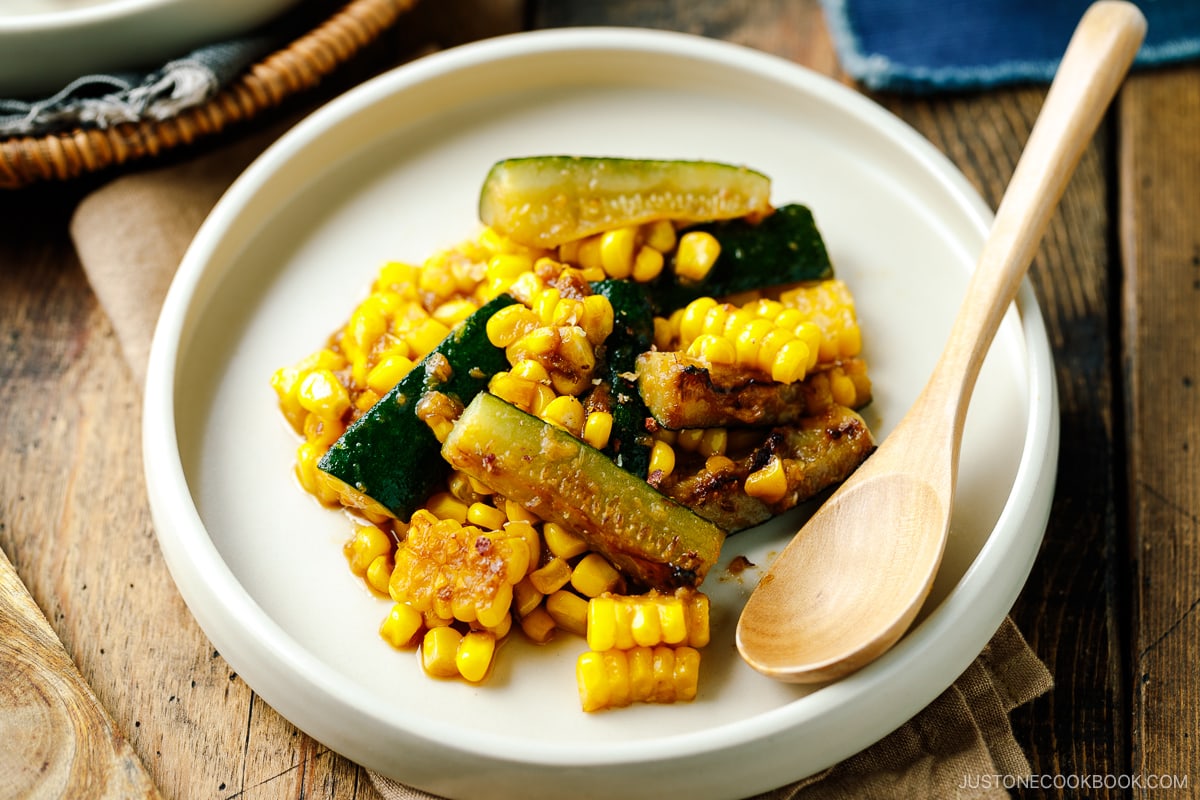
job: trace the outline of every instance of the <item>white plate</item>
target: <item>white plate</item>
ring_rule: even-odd
[[[166,301],[149,366],[144,435],[147,478],[160,544],[183,596],[219,651],[263,698],[312,736],[368,767],[446,797],[736,798],[760,792],[815,772],[880,739],[943,691],[978,654],[1008,611],[1035,557],[1048,516],[1057,450],[1057,409],[1049,350],[1039,310],[1027,284],[1006,318],[981,376],[968,419],[948,557],[919,623],[888,655],[848,679],[816,689],[777,684],[745,667],[731,643],[738,611],[758,575],[797,524],[797,515],[733,537],[704,587],[714,600],[714,642],[704,652],[700,697],[692,704],[638,707],[586,716],[578,708],[572,664],[585,645],[569,636],[544,649],[513,640],[503,646],[496,674],[483,686],[424,678],[412,653],[392,651],[375,633],[389,603],[369,596],[349,574],[340,551],[350,525],[303,495],[290,477],[295,438],[280,419],[268,381],[273,370],[314,350],[345,318],[385,259],[415,260],[475,234],[477,190],[490,164],[503,157],[550,152],[711,159],[750,164],[774,177],[774,200],[804,202],[813,209],[839,272],[856,294],[877,397],[865,416],[884,434],[916,396],[940,349],[991,216],[987,207],[945,157],[897,119],[847,88],[774,57],[696,37],[628,30],[581,29],[516,35],[430,56],[366,84],[312,115],[258,160],[224,197],[197,235]],[[736,578],[725,565],[740,553],[759,566]]]
[[[0,0],[0,98],[57,92],[77,77],[95,73],[159,66],[171,59],[185,55],[197,46],[243,33],[273,17],[298,0]]]

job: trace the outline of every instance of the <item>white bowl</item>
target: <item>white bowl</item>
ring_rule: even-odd
[[[951,539],[943,568],[917,626],[886,656],[848,678],[816,689],[777,684],[745,667],[733,647],[733,627],[757,576],[798,525],[802,511],[731,538],[704,587],[714,601],[714,641],[704,652],[700,695],[693,704],[636,707],[590,715],[579,711],[572,666],[585,645],[571,636],[539,649],[512,637],[484,686],[424,678],[412,654],[393,650],[375,634],[389,602],[372,597],[350,576],[339,549],[350,530],[345,516],[320,508],[293,483],[290,466],[297,441],[281,420],[268,381],[273,370],[318,348],[364,294],[377,268],[388,259],[416,260],[477,233],[475,205],[482,177],[497,158],[545,152],[712,159],[749,164],[773,176],[775,202],[802,201],[813,209],[839,272],[856,294],[876,395],[865,417],[883,436],[916,396],[938,354],[990,220],[990,210],[949,162],[914,131],[862,95],[785,61],[733,45],[677,34],[628,30],[578,29],[515,35],[432,55],[372,81],[321,109],[280,140],[235,183],[201,228],[168,295],[153,346],[145,402],[144,448],[151,504],[163,553],[185,600],[216,647],[256,692],[296,725],[338,752],[395,779],[447,797],[532,798],[737,798],[761,792],[813,773],[880,739],[944,691],[979,653],[1011,607],[1038,551],[1053,492],[1058,433],[1051,357],[1039,309],[1027,284],[1006,318],[983,370],[968,417]],[[758,566],[736,576],[726,566],[739,553]]]
[[[196,47],[247,32],[291,6],[298,0],[5,0],[0,5],[0,97],[53,93],[65,87],[71,80],[90,74],[160,66],[173,58],[182,57]]]

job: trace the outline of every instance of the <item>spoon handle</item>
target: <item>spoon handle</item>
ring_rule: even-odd
[[[1086,11],[1068,45],[1043,106],[997,212],[940,362],[930,382],[930,392],[939,392],[957,432],[962,429],[969,397],[991,342],[1037,250],[1046,227],[1071,176],[1140,47],[1147,23],[1136,5],[1118,0],[1099,0]]]

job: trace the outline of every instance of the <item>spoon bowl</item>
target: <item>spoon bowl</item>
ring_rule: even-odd
[[[860,669],[887,651],[908,630],[928,595],[941,562],[948,536],[960,447],[969,399],[984,359],[1007,308],[1013,300],[1076,165],[1127,72],[1145,34],[1145,19],[1136,6],[1121,0],[1099,0],[1088,9],[1072,37],[999,209],[945,346],[921,395],[875,453],[826,501],[773,562],[744,607],[736,632],[737,649],[751,667],[775,679],[808,684],[833,680]]]

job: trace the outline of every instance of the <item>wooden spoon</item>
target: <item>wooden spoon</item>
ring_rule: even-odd
[[[1027,270],[1069,178],[1138,50],[1146,28],[1143,15],[1131,3],[1103,0],[1088,8],[1072,38],[999,208],[946,345],[921,396],[879,448],[817,512],[775,560],[750,597],[737,627],[737,647],[750,667],[778,680],[806,683],[835,679],[861,668],[889,649],[909,627],[930,591],[947,539],[961,440],[969,398],[992,339]]]

